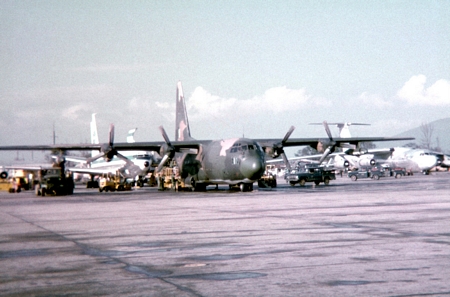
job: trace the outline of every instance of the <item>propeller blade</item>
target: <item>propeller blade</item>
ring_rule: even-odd
[[[165,155],[164,156],[160,162],[158,166],[155,170],[155,172],[160,172],[161,169],[162,171],[162,169],[167,161],[168,161],[169,157],[167,154]]]
[[[170,147],[172,146],[169,138],[164,128],[162,127],[164,126],[159,126],[159,128],[165,141]]]
[[[332,151],[332,147],[327,147],[327,148],[323,154],[319,161],[319,164],[321,164],[328,156]]]
[[[126,157],[118,152],[116,152],[115,155],[119,158],[126,162],[126,164],[130,165],[133,164],[134,166],[134,163]]]
[[[290,171],[291,169],[290,163],[287,157],[284,152],[281,154],[281,155],[285,163],[287,169]]]
[[[101,153],[97,155],[86,160],[86,163],[89,164],[100,158],[102,158],[104,155],[104,153]]]
[[[323,121],[323,124],[325,128],[325,130],[331,142],[332,140],[333,142],[333,138],[327,122],[328,121]]]
[[[110,124],[109,137],[109,144],[112,148],[114,141],[114,125],[112,124]]]
[[[289,138],[295,129],[294,125],[293,127],[292,125],[286,134],[282,141],[282,144],[284,144]]]

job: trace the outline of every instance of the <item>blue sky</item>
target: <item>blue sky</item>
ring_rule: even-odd
[[[193,136],[199,139],[216,139],[240,136],[253,137],[283,137],[291,124],[297,127],[292,137],[322,137],[326,135],[322,127],[307,125],[312,122],[333,121],[366,122],[372,126],[352,127],[353,136],[391,136],[433,120],[450,117],[450,1],[272,1],[176,1],[5,1],[0,2],[0,59],[2,67],[0,74],[0,144],[52,144],[52,129],[56,125],[57,143],[77,143],[89,141],[89,124],[91,113],[97,112],[100,141],[106,141],[109,123],[116,124],[116,141],[124,141],[128,130],[137,127],[136,141],[162,140],[157,126],[163,125],[172,138],[174,133],[174,109],[176,84],[181,79],[188,102],[188,112]]]

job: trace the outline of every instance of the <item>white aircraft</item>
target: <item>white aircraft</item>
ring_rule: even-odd
[[[361,125],[368,126],[371,124],[359,123],[343,122],[340,122],[336,123],[328,123],[329,127],[330,125],[338,127],[339,131],[339,137],[344,138],[350,138],[351,136],[351,134],[349,128],[352,125]],[[310,123],[310,125],[323,125],[323,123]]]
[[[372,166],[376,164],[384,164],[393,167],[403,167],[410,172],[421,172],[425,174],[429,174],[430,170],[436,166],[441,164],[444,158],[439,156],[435,153],[421,149],[414,149],[399,147],[382,149],[356,150],[350,147],[345,152],[333,153],[330,154],[326,166],[333,166],[338,170],[343,171],[347,168],[359,168],[363,166]],[[316,162],[320,164],[325,160],[324,155],[312,155],[293,158],[290,160],[301,160],[311,162]],[[348,129],[351,123],[332,123],[340,128],[341,137],[345,137],[350,137],[350,132]],[[324,122],[325,129],[331,141],[333,139],[329,130],[327,122]],[[367,124],[353,123],[353,125],[369,125]],[[315,159],[321,159],[318,161],[310,161]],[[341,133],[346,129],[344,136]]]
[[[123,154],[119,153],[109,156],[106,154],[93,150],[90,158],[86,158],[66,156],[64,160],[78,163],[83,166],[70,167],[66,169],[77,174],[88,174],[92,182],[94,175],[110,174],[114,174],[118,171],[123,177],[130,179],[134,179],[138,185],[142,185],[145,181],[145,177],[149,172],[153,172],[157,163],[159,163],[160,157],[153,152],[139,151],[125,151]],[[91,131],[91,144],[99,144],[95,114],[94,112],[90,125]],[[127,138],[127,143],[134,143],[134,133],[136,132],[137,128],[129,130]],[[110,125],[109,142],[110,146],[114,141],[114,126]]]

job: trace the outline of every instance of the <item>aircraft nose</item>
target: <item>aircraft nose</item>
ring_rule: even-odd
[[[260,178],[264,172],[265,168],[264,163],[260,158],[256,156],[251,156],[253,157],[248,157],[241,161],[240,170],[244,177],[249,179],[251,180],[255,180]]]

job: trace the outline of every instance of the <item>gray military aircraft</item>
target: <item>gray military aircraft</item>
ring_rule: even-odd
[[[299,138],[289,139],[295,127],[291,127],[283,138],[261,139],[239,138],[220,140],[195,140],[191,135],[181,82],[178,81],[176,101],[176,128],[175,141],[171,142],[162,125],[160,129],[165,142],[150,142],[118,143],[114,144],[112,140],[105,144],[18,146],[0,146],[0,150],[56,150],[62,153],[67,150],[99,150],[101,154],[97,157],[102,157],[106,160],[110,160],[115,156],[122,158],[118,151],[137,150],[158,151],[163,158],[155,171],[158,172],[172,160],[175,161],[186,184],[199,191],[204,191],[208,185],[227,184],[231,186],[237,186],[243,191],[252,191],[253,183],[259,179],[265,171],[266,159],[281,157],[289,164],[283,147],[302,146],[307,145],[324,149],[326,155],[333,152],[336,147],[350,144],[356,146],[361,142],[389,141],[400,140],[411,140],[415,138],[364,137],[358,138],[330,138],[326,139],[314,138]]]

